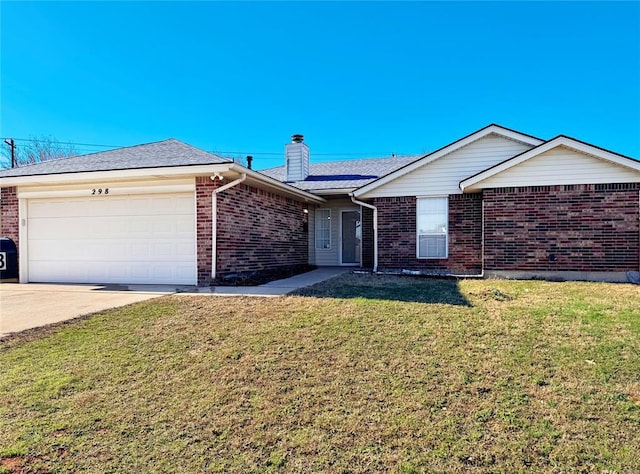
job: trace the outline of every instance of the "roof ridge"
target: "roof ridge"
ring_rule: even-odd
[[[152,145],[156,145],[166,143],[176,143],[193,149],[201,153],[205,153],[226,162],[232,161],[229,159],[199,148],[178,139],[172,137],[166,139],[144,143],[120,147],[116,147],[105,150],[90,153],[65,156],[32,163],[23,164],[15,168],[8,168],[0,170],[1,171],[5,171],[13,169],[28,169],[33,166],[37,166],[49,162],[61,162],[72,159],[82,159],[94,157],[97,155],[116,151],[131,150]]]
[[[90,153],[73,155],[59,157],[46,160],[42,161],[26,163],[16,167],[22,169],[41,164],[44,162],[57,161],[64,161],[64,160],[81,158],[99,154],[109,152],[116,150],[122,150],[130,148],[133,148],[171,141],[176,141],[181,143],[185,143],[173,138],[170,138],[162,140],[146,143],[127,146],[121,147],[117,147],[105,150]],[[3,171],[12,169],[16,168],[8,168],[0,170]]]
[[[314,166],[325,164],[355,163],[366,161],[394,160],[406,158],[415,158],[425,156],[425,153],[419,153],[415,154],[398,155],[389,157],[372,157],[349,159],[330,161],[312,162],[311,165]],[[260,170],[260,172],[265,172],[269,171],[276,170],[285,166],[284,164],[277,166]]]
[[[544,142],[548,140],[546,140],[536,136],[526,133],[520,131],[509,127],[506,127],[497,123],[494,122],[480,129],[473,133],[476,133],[492,126],[498,127],[508,131],[516,133],[525,136],[527,136]]]
[[[169,138],[171,139],[163,140],[164,141],[175,141],[181,144],[197,150],[200,152],[203,152],[221,159],[228,162],[234,162],[234,160],[229,158],[224,157],[212,152],[195,146],[183,141],[173,138]],[[158,143],[162,143],[160,142],[153,142],[149,144]]]

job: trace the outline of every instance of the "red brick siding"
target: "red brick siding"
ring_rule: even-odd
[[[0,223],[0,237],[9,237],[15,242],[17,247],[19,247],[19,208],[17,195],[17,191],[15,187],[7,187],[0,190],[1,194],[0,203],[0,212],[1,216]]]
[[[296,265],[306,265],[308,261],[308,214],[303,213],[308,204],[271,192],[241,184],[219,194],[217,203],[218,209],[217,232],[217,273],[222,274],[232,272],[261,270]]]
[[[482,194],[449,195],[449,242],[447,259],[416,259],[416,197],[375,198],[374,204],[378,209],[379,269],[400,269],[428,270],[458,273],[477,273],[481,272],[482,234]]]
[[[212,193],[219,185],[219,180],[213,181],[208,177],[196,177],[196,223],[197,245],[197,273],[198,285],[203,286],[211,284],[212,262]]]
[[[640,248],[639,235],[639,194],[640,184],[596,185],[548,186],[491,189],[484,191],[485,207],[485,269],[490,270],[587,271],[607,271],[614,272],[638,269]],[[555,254],[555,261],[549,258]]]
[[[362,259],[361,266],[365,268],[373,268],[374,262],[373,235],[373,210],[363,206],[362,205],[361,210],[362,248]]]

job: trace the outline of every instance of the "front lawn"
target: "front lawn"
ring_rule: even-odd
[[[174,295],[113,310],[55,328],[29,333],[0,343],[0,472],[11,472],[462,472],[640,472],[640,287],[624,284],[521,282],[493,280],[454,281],[359,275],[347,275],[289,297],[256,299]]]

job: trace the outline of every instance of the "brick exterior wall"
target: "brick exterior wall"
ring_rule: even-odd
[[[208,177],[196,177],[196,226],[197,242],[196,246],[197,258],[197,280],[199,286],[206,286],[211,284],[212,256],[212,193],[220,184],[219,180],[213,181]]]
[[[219,194],[217,201],[218,214],[217,227],[218,234],[217,249],[217,272],[222,274],[230,272],[261,270],[296,265],[306,265],[308,261],[308,215],[302,211],[308,206],[303,203],[277,194],[241,184]],[[211,284],[212,246],[212,192],[222,184],[207,177],[197,177],[196,182],[196,203],[197,263],[198,285],[205,286]],[[11,238],[19,246],[18,234],[19,226],[17,193],[15,187],[1,188],[0,213],[0,236]]]
[[[9,237],[14,241],[19,250],[19,208],[18,204],[17,191],[15,187],[7,187],[0,190],[1,194],[0,201],[0,237]]]
[[[307,204],[284,196],[247,185],[241,184],[217,194],[217,277],[229,273],[264,270],[308,264],[308,214],[304,213]],[[211,194],[218,186],[218,182],[213,182],[208,177],[196,179],[197,219],[198,285],[207,285],[211,284],[211,257],[212,253],[211,232]]]
[[[361,267],[372,269],[373,268],[374,262],[373,235],[373,210],[363,206],[361,208],[361,220],[362,238],[361,242],[362,248],[362,258]]]
[[[448,259],[416,259],[416,197],[375,198],[374,204],[378,209],[378,221],[379,269],[407,269],[440,272],[475,274],[480,273],[482,266],[482,194],[462,194],[449,196],[449,236]]]
[[[638,270],[640,246],[639,199],[640,183],[629,184],[550,186],[490,189],[484,191],[485,209],[485,270],[590,271],[618,272]]]

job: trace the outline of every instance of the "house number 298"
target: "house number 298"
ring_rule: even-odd
[[[95,188],[91,190],[91,195],[100,195],[105,194],[105,195],[109,194],[109,189],[107,188],[101,189],[103,188]]]

